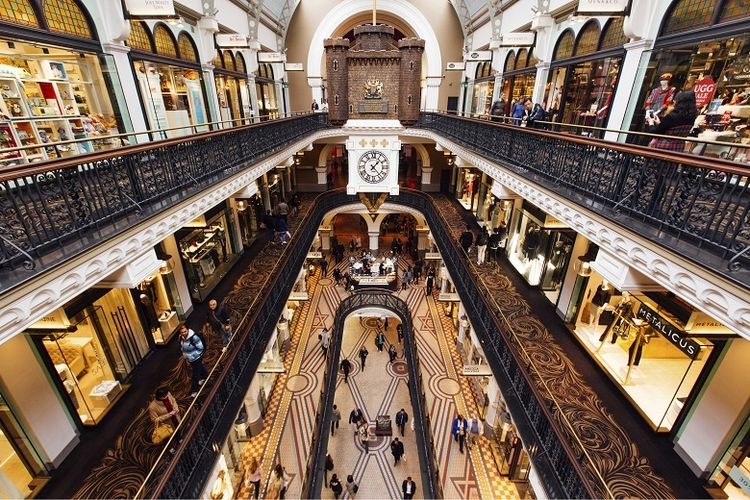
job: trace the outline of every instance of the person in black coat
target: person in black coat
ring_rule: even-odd
[[[348,383],[348,378],[351,368],[351,362],[346,358],[344,358],[341,362],[341,368],[343,371],[345,379],[345,383]]]
[[[412,499],[416,491],[416,483],[412,479],[410,475],[406,480],[403,481],[402,486],[402,490],[404,499]]]
[[[462,247],[467,254],[474,240],[474,236],[469,226],[466,226],[465,231],[461,234],[459,238],[459,242]]]
[[[398,413],[397,413],[395,418],[395,422],[402,436],[404,435],[405,426],[408,421],[408,415],[402,407]]]
[[[329,485],[332,490],[334,494],[336,499],[338,499],[343,491],[343,487],[340,481],[337,476],[337,474],[333,474],[329,482]]]
[[[398,438],[394,438],[391,444],[391,452],[394,457],[394,466],[397,465],[404,454],[404,448],[403,443],[398,440]]]

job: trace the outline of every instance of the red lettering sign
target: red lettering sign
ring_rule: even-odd
[[[712,100],[716,90],[716,84],[711,77],[706,77],[695,83],[693,89],[696,99],[696,106],[699,110],[709,103]]]

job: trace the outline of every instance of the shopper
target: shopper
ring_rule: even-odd
[[[385,337],[381,331],[376,332],[375,343],[378,351],[382,352],[385,341]]]
[[[688,135],[693,127],[697,114],[695,93],[692,91],[684,91],[677,94],[674,101],[674,106],[671,111],[662,117],[651,111],[647,112],[646,122],[650,133],[671,136],[684,137]],[[685,151],[685,141],[677,139],[655,138],[649,143],[649,147],[660,149],[675,151]]]
[[[474,414],[467,422],[467,448],[471,448],[475,443],[480,435],[483,435],[483,425],[481,420]]]
[[[499,98],[493,102],[490,112],[492,121],[501,121],[505,113],[506,102],[504,98],[504,94],[505,93],[501,92]]]
[[[341,494],[343,490],[342,484],[338,478],[337,474],[334,473],[331,478],[329,485],[333,492],[336,499],[338,499]]]
[[[404,408],[402,408],[397,413],[395,417],[395,422],[399,430],[402,438],[404,435],[405,426],[408,421],[408,415]]]
[[[222,351],[226,351],[227,346],[231,337],[230,311],[225,304],[219,304],[216,299],[212,299],[209,301],[208,322],[216,333],[220,335],[223,347]]]
[[[359,351],[359,355],[361,362],[362,370],[364,370],[366,362],[366,359],[369,354],[369,352],[366,347],[363,344]]]
[[[393,344],[390,344],[388,349],[389,359],[389,363],[393,363],[397,356],[397,352]]]
[[[452,426],[452,432],[455,441],[459,442],[459,450],[462,454],[465,440],[466,432],[466,421],[460,413],[454,420]]]
[[[331,339],[331,335],[328,329],[324,327],[324,328],[319,337],[322,352],[325,358],[327,354],[327,349],[329,348]]]
[[[341,413],[339,409],[337,407],[334,403],[333,407],[331,425],[331,434],[333,437],[335,429],[338,429],[339,427],[340,422],[341,418]]]
[[[471,228],[467,225],[464,232],[459,236],[459,242],[465,253],[468,255],[469,250],[474,241],[474,236]]]
[[[348,383],[348,377],[351,370],[351,362],[347,359],[349,358],[344,358],[341,362],[340,366],[343,371],[344,375],[345,383]]]
[[[347,480],[345,486],[347,492],[350,498],[355,497],[359,489],[359,485],[354,481],[353,475],[347,475]]]
[[[335,283],[336,286],[339,286],[342,276],[340,269],[339,270],[336,266],[333,271],[333,276]]]
[[[323,278],[327,277],[328,262],[326,258],[324,257],[320,259],[321,275]]]
[[[427,276],[425,283],[425,292],[426,296],[428,296],[432,295],[434,283],[434,275],[431,274]]]
[[[404,454],[404,447],[402,442],[400,442],[398,438],[394,438],[391,444],[390,449],[391,447],[391,452],[394,458],[394,466],[398,464]]]
[[[159,387],[155,392],[153,397],[148,406],[149,415],[154,427],[151,435],[151,439],[154,444],[160,444],[171,436],[176,430],[180,420],[180,412],[178,404],[173,396],[166,387]]]
[[[400,343],[402,343],[404,335],[403,334],[403,325],[400,323],[399,323],[396,328],[398,341]]]
[[[334,462],[329,452],[326,456],[325,462],[324,473],[324,485],[328,487],[328,473],[334,469]]]
[[[257,458],[254,455],[251,459],[249,466],[246,472],[247,474],[245,481],[245,485],[248,489],[252,484],[254,487],[254,491],[253,496],[255,499],[259,499],[260,485],[262,476],[261,471]]]
[[[268,496],[274,498],[284,499],[291,479],[283,467],[279,462],[274,469],[269,482],[269,490],[273,493]],[[274,496],[273,494],[277,494],[279,496]]]
[[[402,486],[402,490],[404,499],[412,499],[416,491],[416,483],[413,481],[411,475],[405,480],[403,481]]]
[[[191,397],[196,397],[199,388],[204,382],[208,375],[206,370],[202,363],[202,358],[204,351],[204,345],[202,341],[192,329],[188,328],[186,324],[182,323],[179,328],[180,336],[180,349],[184,359],[191,365]]]
[[[349,417],[349,423],[354,425],[356,431],[361,423],[364,419],[363,413],[360,409],[356,408],[351,411]]]
[[[489,242],[489,234],[486,228],[483,228],[479,234],[477,238],[476,244],[477,248],[477,264],[481,266],[485,261],[485,257],[487,246]]]
[[[362,421],[358,429],[358,433],[360,441],[364,449],[365,453],[369,453],[369,439],[370,437],[369,426],[366,422]]]

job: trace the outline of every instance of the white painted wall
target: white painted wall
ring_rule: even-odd
[[[720,458],[728,444],[744,421],[750,408],[750,373],[747,368],[750,357],[750,341],[742,339],[731,340],[723,357],[716,365],[709,381],[703,390],[699,400],[694,407],[689,419],[683,426],[675,445],[675,449],[697,476],[712,469]]]
[[[78,432],[63,402],[62,397],[53,386],[49,374],[45,371],[30,338],[25,335],[17,335],[0,346],[0,380],[4,395],[10,402],[23,426],[44,462],[53,467],[57,467],[78,442]]]

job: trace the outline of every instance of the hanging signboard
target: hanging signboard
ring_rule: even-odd
[[[257,52],[257,58],[259,63],[280,63],[284,62],[284,54],[279,52]]]
[[[535,33],[531,32],[520,32],[518,33],[510,33],[502,35],[500,46],[505,47],[533,46],[535,38]]]
[[[463,71],[465,68],[465,63],[463,62],[448,62],[446,66],[446,70],[449,71]]]
[[[222,33],[220,34],[216,34],[215,38],[217,46],[221,47],[244,48],[248,47],[248,36],[245,34],[226,34]]]
[[[693,90],[695,94],[696,106],[699,110],[709,103],[712,100],[716,90],[716,84],[710,76],[708,76],[695,83]]]
[[[285,71],[304,71],[303,64],[304,63],[285,63]]]
[[[687,337],[685,333],[674,326],[657,313],[644,304],[642,304],[636,316],[646,321],[653,329],[657,331],[687,356],[692,359],[696,358],[700,352],[700,345],[693,340]]]
[[[592,16],[596,15],[619,16],[624,16],[629,14],[630,8],[630,0],[579,0],[576,14]]]
[[[161,18],[176,17],[173,0],[124,0],[125,9],[128,17],[133,18]]]
[[[465,54],[464,59],[471,61],[492,61],[492,51],[473,51]]]

